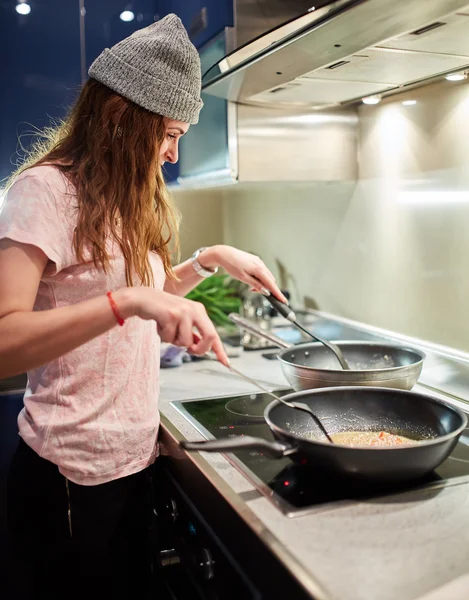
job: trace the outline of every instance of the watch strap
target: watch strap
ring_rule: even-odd
[[[198,275],[205,278],[209,277],[213,275],[218,271],[218,267],[213,270],[205,269],[200,263],[198,259],[199,255],[208,248],[206,247],[202,247],[195,251],[191,258],[192,266]]]

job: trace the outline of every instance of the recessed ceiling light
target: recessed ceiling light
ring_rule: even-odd
[[[466,74],[464,73],[452,73],[454,74],[447,75],[446,78],[449,81],[460,81],[466,79]]]
[[[406,100],[401,103],[405,106],[411,106],[416,104],[418,102],[415,100]]]
[[[362,102],[365,104],[371,105],[378,104],[380,101],[380,97],[378,96],[369,96],[371,97],[366,97],[362,99]]]
[[[17,4],[15,8],[17,13],[23,15],[28,15],[31,11],[31,7],[28,3],[24,2],[22,2]]]
[[[120,19],[125,22],[129,22],[133,21],[135,17],[134,13],[130,10],[124,10],[120,15]]]

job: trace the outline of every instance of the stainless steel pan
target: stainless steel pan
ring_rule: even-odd
[[[347,370],[337,369],[337,359],[321,344],[316,342],[291,345],[277,337],[264,331],[249,321],[232,312],[230,319],[240,327],[270,341],[282,349],[278,356],[285,377],[294,390],[298,391],[316,388],[344,386],[374,386],[410,390],[415,385],[421,372],[425,355],[422,351],[390,343],[379,343],[363,341],[341,341],[335,342],[340,348],[351,368]]]

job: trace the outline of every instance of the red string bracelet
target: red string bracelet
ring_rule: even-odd
[[[119,312],[118,308],[114,300],[110,291],[109,290],[106,294],[109,300],[111,308],[115,316],[117,321],[120,326],[123,326],[125,321],[124,320],[121,316]]]

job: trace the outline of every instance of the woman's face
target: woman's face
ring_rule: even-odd
[[[160,154],[159,158],[161,167],[165,162],[176,163],[178,159],[178,146],[179,140],[189,129],[190,125],[186,123],[165,118],[165,122],[166,130],[165,139],[160,149]]]

